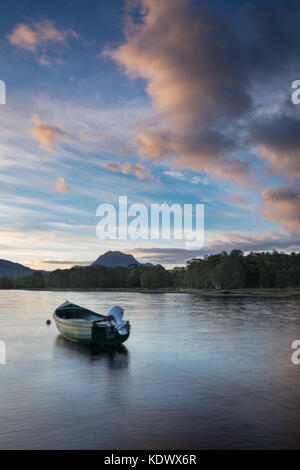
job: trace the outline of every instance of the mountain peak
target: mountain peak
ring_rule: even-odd
[[[97,258],[90,266],[95,266],[118,267],[127,267],[131,265],[135,265],[139,266],[144,265],[136,260],[133,255],[124,253],[120,251],[112,251],[110,250],[105,253]],[[147,263],[147,266],[153,266],[149,263]]]
[[[137,265],[141,265],[140,264],[132,255],[120,252],[121,251],[112,251],[110,250],[105,253],[104,254],[99,256],[91,265],[92,266],[96,266],[119,267],[126,267],[133,264]]]

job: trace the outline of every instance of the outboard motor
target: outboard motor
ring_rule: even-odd
[[[129,322],[124,322],[122,316],[123,318],[123,315],[124,309],[118,306],[113,306],[107,314],[106,317],[110,322],[118,331],[119,335],[127,335],[129,331],[130,325],[129,327]]]

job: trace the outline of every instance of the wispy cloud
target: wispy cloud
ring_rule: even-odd
[[[83,142],[92,143],[100,150],[113,153],[118,155],[127,156],[135,150],[133,145],[128,143],[125,139],[111,134],[104,130],[100,129],[95,132],[91,135],[86,133],[82,130],[78,130],[78,135],[79,139]]]
[[[57,28],[51,20],[45,18],[38,21],[32,21],[22,22],[16,25],[12,31],[7,36],[10,43],[14,46],[27,51],[34,53],[37,60],[41,65],[51,65],[51,61],[47,55],[47,48],[54,45],[64,46],[68,46],[68,39],[71,38],[80,39],[80,35],[71,29],[66,30]]]
[[[198,184],[200,183],[204,185],[208,184],[208,179],[202,176],[192,176],[190,177],[181,171],[177,170],[169,170],[162,172],[166,175],[176,179],[180,181],[186,181],[192,184]]]
[[[39,142],[41,148],[49,152],[53,152],[53,145],[55,141],[60,140],[67,140],[71,139],[71,136],[60,129],[59,128],[50,126],[46,121],[42,121],[36,113],[32,117],[32,121],[35,125],[30,130],[31,135]]]
[[[69,192],[70,190],[70,189],[65,180],[63,177],[59,177],[56,182],[56,187],[57,191],[63,194]]]
[[[249,203],[249,202],[242,198],[238,196],[233,195],[229,197],[230,200],[239,205],[243,206],[247,206]]]
[[[101,165],[105,168],[110,170],[114,172],[121,173],[125,175],[133,174],[134,175],[139,179],[143,180],[146,179],[154,179],[154,178],[150,169],[141,164],[134,164],[130,163],[122,164],[120,162],[116,162],[116,163],[109,164],[111,163]]]
[[[40,264],[52,265],[61,266],[65,266],[65,267],[77,265],[80,266],[89,266],[94,260],[85,261],[69,260],[42,260],[44,261],[40,261]]]

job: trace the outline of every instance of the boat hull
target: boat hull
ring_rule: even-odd
[[[94,322],[84,321],[77,321],[65,320],[60,318],[54,313],[54,319],[57,327],[59,331],[64,337],[73,341],[79,342],[85,344],[110,345],[116,345],[124,343],[129,337],[129,331],[127,335],[122,335],[118,333],[117,329],[114,329],[114,331],[105,327],[101,327],[97,326]]]

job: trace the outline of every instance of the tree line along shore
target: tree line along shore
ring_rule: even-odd
[[[162,265],[155,266],[131,265],[127,267],[118,267],[92,266],[80,268],[76,267],[69,269],[58,269],[48,274],[37,271],[32,274],[23,277],[13,278],[6,276],[0,277],[0,289],[102,289],[152,290],[159,289],[172,291],[189,290],[238,290],[249,289],[253,290],[260,289],[298,289],[300,285],[300,253],[285,254],[276,252],[251,253],[246,255],[241,251],[233,250],[229,254],[225,252],[196,259],[190,260],[185,267],[176,267],[172,269],[165,269]]]

